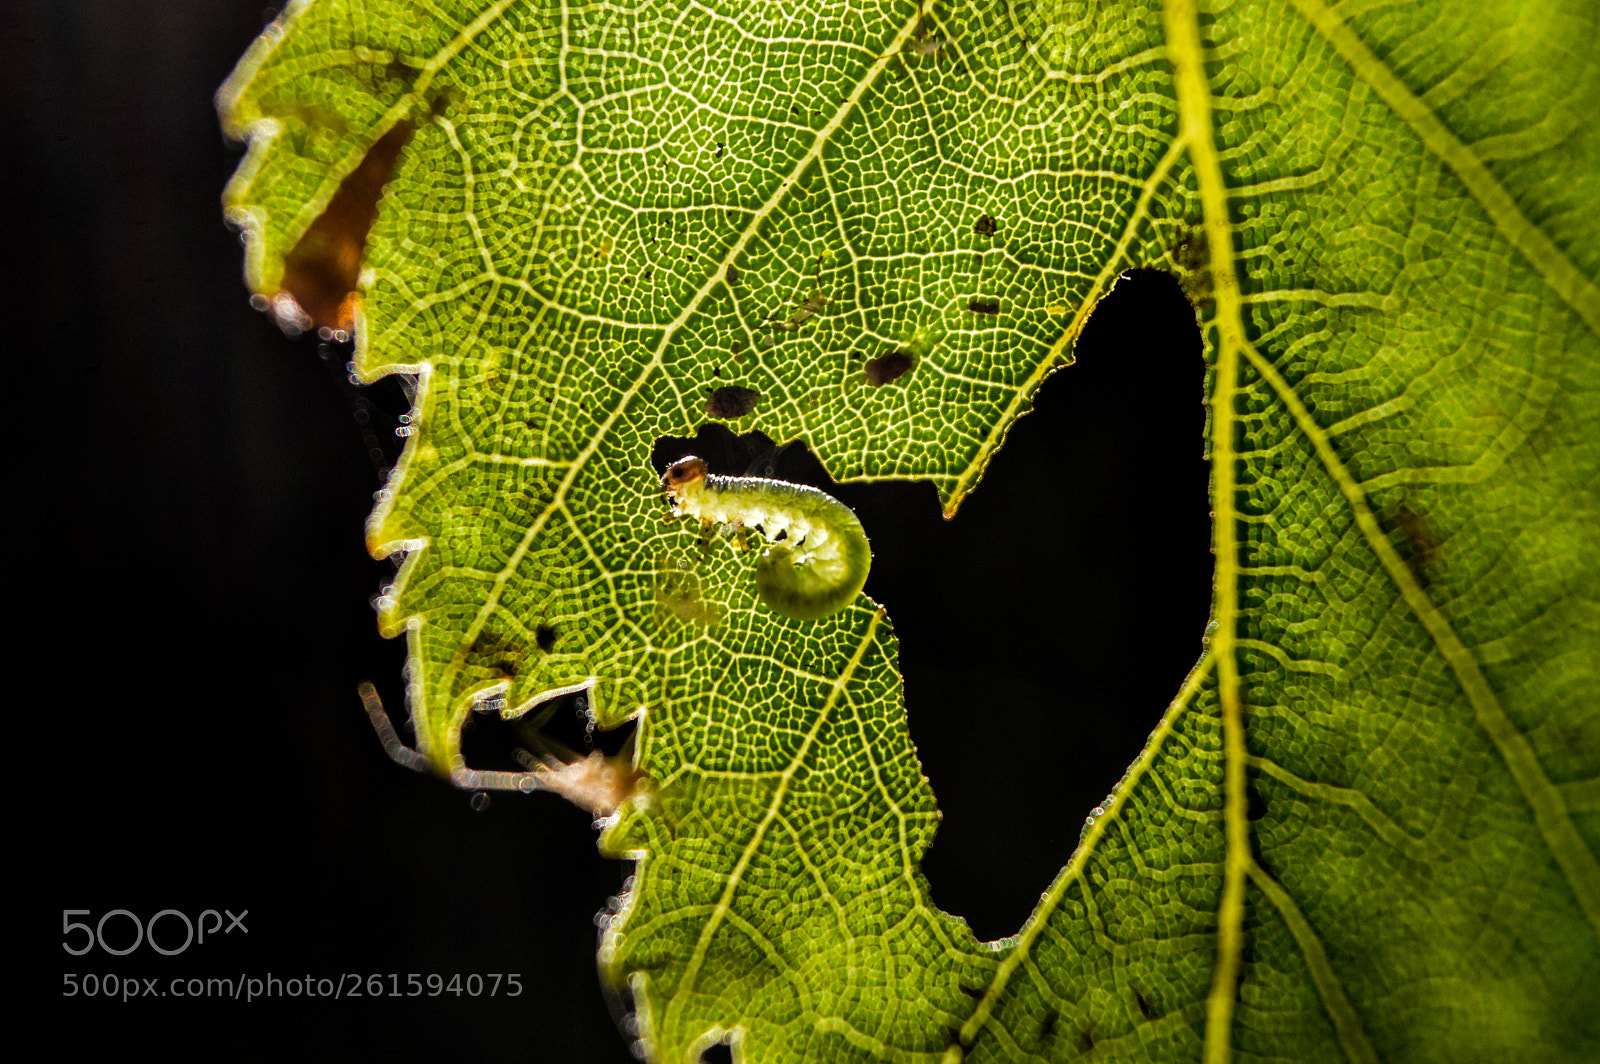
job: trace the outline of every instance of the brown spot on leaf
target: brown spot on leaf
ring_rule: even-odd
[[[984,214],[979,217],[974,224],[974,234],[981,236],[993,236],[997,231],[997,224],[995,219],[991,216]]]
[[[970,312],[986,315],[998,315],[1000,308],[999,299],[975,298],[968,301],[967,308]]]
[[[726,267],[725,274],[726,283],[731,287],[739,284],[740,272],[735,265],[730,264]]]
[[[716,388],[705,401],[705,413],[710,417],[725,420],[736,419],[747,415],[754,411],[760,398],[760,393],[752,389],[732,385]]]
[[[1428,586],[1431,576],[1443,562],[1443,542],[1426,517],[1403,502],[1396,507],[1390,520],[1402,536],[1401,555],[1424,589]]]
[[[889,354],[873,358],[866,363],[865,373],[868,384],[874,387],[880,387],[900,378],[910,371],[915,365],[915,357],[908,351],[898,350]]]
[[[401,121],[377,140],[354,170],[347,175],[326,208],[285,257],[282,287],[317,326],[349,331],[354,322],[354,301],[367,237],[376,214],[379,197],[414,127],[411,122]]]

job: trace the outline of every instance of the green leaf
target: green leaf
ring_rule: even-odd
[[[621,806],[601,842],[641,858],[636,888],[601,953],[612,974],[634,981],[654,1056],[678,1062],[730,1032],[750,1060],[1470,1060],[1600,1059],[1600,714],[1600,288],[1600,30],[1592,3],[1258,4],[1008,3],[586,6],[324,1],[292,4],[223,88],[224,124],[252,146],[226,201],[249,236],[248,281],[263,296],[288,288],[325,323],[356,278],[359,374],[419,373],[414,435],[369,531],[373,552],[410,551],[381,621],[409,638],[418,743],[441,772],[459,766],[459,729],[475,700],[502,691],[514,714],[559,691],[588,686],[602,727],[639,717],[638,765],[654,781]],[[804,438],[838,479],[930,478],[952,513],[1117,274],[1139,264],[1178,272],[1206,329],[1217,583],[1208,651],[1027,925],[1012,939],[985,945],[931,904],[917,867],[938,815],[907,735],[888,617],[867,600],[817,622],[776,617],[754,594],[755,552],[664,518],[650,448],[719,414],[779,440]],[[723,385],[757,392],[754,408],[711,402]],[[371,224],[374,179],[404,142]]]

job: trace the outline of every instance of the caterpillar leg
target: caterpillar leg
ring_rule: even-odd
[[[634,741],[631,734],[621,751],[609,756],[597,751],[584,757],[546,737],[536,737],[543,749],[539,754],[517,750],[518,759],[527,766],[525,771],[478,770],[459,765],[452,769],[448,778],[452,785],[467,791],[513,791],[525,794],[541,790],[556,793],[598,817],[610,816],[625,801],[639,790],[646,778],[633,764]],[[419,772],[432,771],[430,760],[400,739],[373,684],[365,682],[357,688],[365,710],[386,754],[400,766]]]

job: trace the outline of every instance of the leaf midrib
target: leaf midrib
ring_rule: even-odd
[[[1236,658],[1239,567],[1235,529],[1233,409],[1240,355],[1270,385],[1340,491],[1383,570],[1447,663],[1534,814],[1536,824],[1594,929],[1600,934],[1600,865],[1577,833],[1559,790],[1551,784],[1527,739],[1512,724],[1470,651],[1416,580],[1376,522],[1364,492],[1292,387],[1247,338],[1233,253],[1227,190],[1213,136],[1196,7],[1193,0],[1166,0],[1165,19],[1181,118],[1180,135],[1167,159],[1186,146],[1197,175],[1214,294],[1217,359],[1212,405],[1214,540],[1217,570],[1213,636],[1201,669],[1215,661],[1224,728],[1226,858],[1218,927],[1218,960],[1208,1001],[1204,1056],[1208,1064],[1231,1061],[1231,1025],[1239,975],[1244,881],[1251,878],[1288,923],[1347,1057],[1358,1064],[1375,1059],[1374,1051],[1313,930],[1288,892],[1269,878],[1250,856],[1243,786],[1246,763]],[[1292,0],[1293,5],[1436,155],[1452,170],[1505,238],[1596,335],[1600,337],[1600,292],[1523,212],[1483,164],[1389,71],[1321,0]],[[967,1046],[992,1014],[994,1003],[1073,877],[1072,870],[1099,840],[1098,832],[1087,839],[1034,915],[961,1035]],[[1073,336],[1092,300],[1082,306],[1066,337]],[[1137,209],[1118,252],[1141,219]],[[954,1046],[946,1061],[958,1061],[963,1054]]]

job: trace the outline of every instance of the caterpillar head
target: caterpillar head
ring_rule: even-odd
[[[690,484],[703,480],[707,473],[707,465],[703,459],[693,456],[687,456],[670,465],[662,476],[662,485],[669,497],[676,497],[679,491]]]

